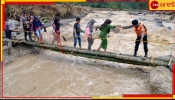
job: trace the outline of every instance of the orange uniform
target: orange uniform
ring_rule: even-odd
[[[142,24],[137,22],[139,21],[137,20],[136,19],[132,21],[132,25],[129,26],[125,26],[121,27],[124,29],[128,29],[134,27],[134,30],[137,35],[136,42],[135,40],[135,45],[134,56],[137,56],[137,52],[139,47],[139,45],[141,41],[142,38],[143,42],[145,55],[144,57],[147,57],[148,49],[147,44],[148,44],[147,40],[148,42],[147,37],[147,28]],[[143,32],[144,32],[144,36],[142,37]]]
[[[143,30],[145,35],[146,35],[146,30],[143,24],[139,23],[139,25],[137,28],[135,27],[134,26],[134,30],[138,36],[141,36]]]

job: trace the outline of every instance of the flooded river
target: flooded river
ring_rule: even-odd
[[[16,59],[14,62],[5,66],[4,83],[4,94],[7,96],[64,96],[74,96],[79,95],[77,96],[108,95],[121,95],[123,94],[150,93],[149,78],[149,73],[144,73],[140,71],[135,71],[131,69],[126,69],[134,65],[129,65],[120,63],[116,63],[104,61],[88,59],[80,57],[75,57],[70,55],[66,55],[59,53],[51,51],[43,50],[41,54],[29,54]]]
[[[123,94],[151,94],[151,91],[149,81],[149,71],[153,68],[149,66],[140,66],[128,64],[117,63],[107,61],[90,59],[68,55],[48,50],[41,49],[39,54],[32,54],[32,48],[28,47],[19,47],[19,50],[13,50],[13,54],[11,56],[7,56],[4,52],[4,60],[5,64],[4,71],[4,95],[7,96],[97,96],[101,95],[116,96],[120,96]],[[107,51],[121,53],[127,53],[133,55],[134,41],[124,41],[122,38],[133,40],[135,40],[136,36],[133,32],[133,29],[125,30],[120,29],[119,33],[110,32],[109,43]],[[113,15],[109,15],[109,11],[99,11],[82,18],[81,24],[83,29],[84,29],[86,25],[89,18],[94,18],[97,20],[97,24],[101,24],[107,17],[113,20],[113,24],[130,25],[133,18],[137,18],[139,16],[129,15],[125,12],[113,12]],[[166,27],[160,27],[156,26],[154,22],[142,21],[147,26],[149,35],[148,34],[148,39],[152,41],[169,42],[173,41],[173,33],[174,29],[169,31]],[[149,56],[165,56],[170,54],[170,46],[165,44],[149,43]],[[73,28],[73,22],[61,27],[62,33],[66,38],[67,40],[66,42],[62,40],[63,45],[73,46],[72,32]],[[48,28],[48,32],[44,34],[44,41],[51,43],[52,39],[52,35],[51,33],[52,27]],[[94,45],[93,43],[92,49],[97,49],[100,43],[100,39],[96,39]],[[86,39],[83,38],[83,48],[87,48],[87,44]],[[138,55],[143,55],[144,53],[141,46]],[[148,15],[144,18],[154,19],[152,17],[157,15]],[[118,44],[120,38],[121,40],[120,44]]]

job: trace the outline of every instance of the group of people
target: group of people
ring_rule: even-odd
[[[22,30],[24,33],[24,37],[26,41],[28,41],[27,36],[29,36],[29,40],[32,42],[33,41],[32,36],[33,33],[35,37],[37,37],[38,42],[41,43],[43,42],[42,37],[42,30],[43,28],[45,32],[46,31],[46,27],[44,25],[39,19],[36,15],[35,17],[32,11],[30,14],[22,13],[21,17],[20,18],[20,22],[22,29]],[[15,28],[15,21],[13,16],[10,16],[10,18],[7,24],[6,25],[6,30],[9,31],[9,30],[12,32],[7,32],[5,33],[9,35],[7,36],[11,36],[7,38],[11,39],[12,37],[16,37],[16,32],[18,32],[21,30],[17,30],[16,26]]]
[[[22,13],[22,16],[20,18],[21,25],[23,28],[25,40],[28,41],[27,36],[27,35],[29,36],[29,40],[32,41],[33,41],[32,36],[33,32],[35,35],[33,36],[37,37],[38,43],[43,43],[42,29],[44,29],[45,32],[46,30],[46,28],[45,28],[43,23],[42,23],[36,15],[35,17],[32,11],[30,14]]]
[[[121,28],[126,29],[134,27],[134,30],[137,36],[135,44],[134,55],[135,56],[137,56],[137,52],[139,47],[140,42],[143,41],[144,47],[145,56],[146,58],[148,53],[148,49],[147,44],[148,44],[147,35],[147,30],[145,26],[141,23],[139,23],[137,19],[133,20],[131,25],[127,26],[115,25],[111,25],[112,21],[110,19],[106,19],[102,25],[100,26],[96,26],[95,28],[94,23],[97,22],[93,19],[91,19],[88,23],[85,30],[85,35],[87,39],[88,43],[88,49],[90,52],[94,41],[93,34],[94,29],[98,29],[101,31],[99,35],[100,39],[101,39],[101,43],[98,48],[97,51],[100,51],[101,48],[105,50],[103,51],[106,52],[107,47],[108,43],[107,38],[107,34],[109,34],[111,28],[112,29],[117,27]],[[43,41],[42,31],[43,27],[45,32],[46,32],[46,28],[45,28],[43,23],[40,21],[38,17],[33,15],[33,13],[27,14],[23,13],[20,20],[21,20],[21,25],[23,26],[24,32],[24,36],[26,41],[28,41],[27,39],[27,35],[29,36],[29,40],[32,41],[33,41],[32,37],[32,33],[34,33],[38,40],[38,43],[42,43]],[[56,41],[58,42],[58,46],[62,46],[61,42],[60,33],[60,28],[61,24],[60,23],[60,19],[57,17],[55,17],[52,25],[53,29],[52,31],[53,37],[52,45]],[[78,16],[76,19],[76,22],[73,27],[74,46],[74,48],[76,48],[77,42],[77,40],[80,48],[81,49],[82,49],[81,42],[81,34],[80,34],[83,30],[81,29],[80,24],[81,19]],[[9,26],[8,30],[12,30],[11,32],[15,32],[14,28],[12,29],[10,29],[10,26]],[[14,25],[9,24],[12,26]]]
[[[111,25],[112,21],[110,19],[106,19],[102,25],[100,26],[94,27],[94,24],[96,21],[93,19],[91,19],[88,23],[86,27],[85,35],[87,39],[88,43],[88,50],[91,50],[91,46],[92,46],[94,40],[92,36],[93,30],[95,27],[96,31],[98,29],[101,31],[99,35],[100,39],[101,39],[101,43],[97,50],[98,51],[100,51],[101,48],[105,50],[103,51],[106,52],[107,47],[108,43],[107,38],[107,34],[109,34],[111,28],[112,29],[118,27],[120,28],[127,29],[134,27],[134,30],[137,36],[135,43],[134,56],[137,56],[137,52],[139,47],[140,42],[143,41],[144,46],[144,50],[145,54],[144,57],[147,57],[148,55],[148,50],[147,43],[148,45],[147,34],[147,30],[145,26],[141,23],[139,23],[137,19],[133,20],[131,25],[127,26],[115,25]],[[73,33],[74,39],[74,47],[76,47],[77,40],[78,40],[80,49],[81,49],[81,41],[80,30],[81,32],[80,23],[80,18],[78,18],[77,17],[76,22],[74,25],[74,29]]]

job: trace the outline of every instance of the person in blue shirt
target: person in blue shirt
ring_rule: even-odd
[[[38,40],[38,43],[43,43],[42,29],[43,27],[44,29],[44,26],[41,22],[37,16],[35,16],[33,22],[33,31],[37,34],[35,34]]]

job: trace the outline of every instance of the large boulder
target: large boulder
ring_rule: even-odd
[[[150,80],[151,90],[153,94],[172,94],[172,73],[168,68],[161,66],[159,66],[155,68],[150,72]]]

